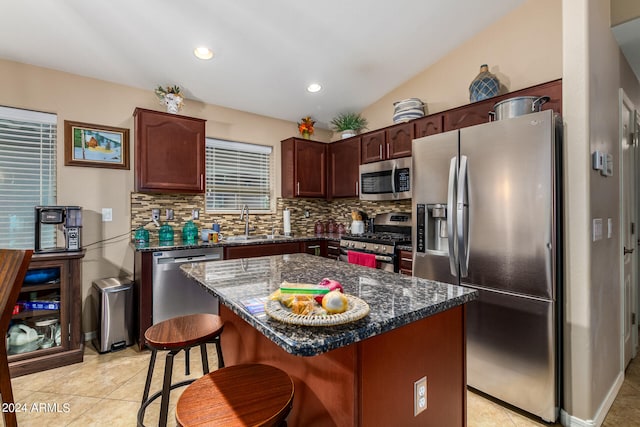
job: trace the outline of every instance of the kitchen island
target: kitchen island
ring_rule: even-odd
[[[465,304],[476,298],[477,292],[467,288],[415,278],[304,254],[293,254],[202,263],[184,264],[181,269],[220,299],[220,315],[226,321],[221,343],[226,365],[251,362],[258,362],[280,367],[292,376],[295,386],[294,407],[288,419],[291,426],[466,426]],[[342,282],[345,293],[356,296],[369,303],[370,313],[363,319],[341,326],[307,327],[286,324],[270,318],[260,308],[267,296],[277,289],[283,281],[303,283],[318,283],[324,276]],[[427,409],[414,416],[414,382],[427,377]]]

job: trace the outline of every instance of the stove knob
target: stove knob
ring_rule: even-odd
[[[374,250],[377,251],[379,250],[379,246],[375,245],[377,246],[374,246]]]
[[[364,249],[366,249],[366,245],[367,247],[366,243],[362,243],[361,247]]]
[[[381,250],[381,251],[386,253],[388,249],[386,246],[383,246]]]
[[[353,247],[351,248],[355,247],[355,242],[351,242],[350,245],[350,247]]]

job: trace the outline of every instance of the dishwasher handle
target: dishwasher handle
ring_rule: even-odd
[[[222,259],[222,254],[215,253],[217,254],[207,254],[190,256],[180,257],[173,257],[159,258],[156,260],[158,264],[177,264],[193,262],[202,262],[220,260]]]

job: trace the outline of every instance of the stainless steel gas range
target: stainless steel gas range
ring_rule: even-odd
[[[346,235],[341,238],[340,243],[341,254],[340,259],[344,261],[348,261],[348,255],[349,251],[361,252],[375,255],[377,268],[395,272],[399,272],[399,264],[396,252],[396,246],[403,244],[407,245],[411,243],[411,213],[386,213],[376,215],[373,221],[373,230],[370,230],[363,234],[353,235]]]

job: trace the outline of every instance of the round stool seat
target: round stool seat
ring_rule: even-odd
[[[276,426],[282,423],[290,411],[293,403],[294,387],[292,380],[284,371],[268,365],[260,364],[243,364],[223,368],[208,374],[195,381],[184,390],[177,403],[175,412],[178,425],[183,426],[209,425],[222,426]]]
[[[187,347],[195,345],[207,340],[212,339],[221,334],[223,327],[223,321],[218,315],[199,313],[195,314],[177,317],[165,320],[150,327],[145,331],[145,339],[147,344],[152,347],[161,350],[167,350]]]

